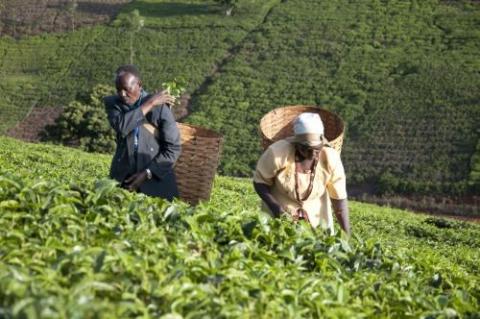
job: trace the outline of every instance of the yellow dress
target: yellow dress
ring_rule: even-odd
[[[315,174],[312,191],[308,199],[302,202],[297,201],[295,195],[295,147],[287,138],[276,142],[269,147],[263,154],[257,163],[256,169],[254,175],[254,182],[258,183],[262,183],[270,186],[272,194],[287,213],[294,214],[298,208],[302,208],[307,212],[310,223],[314,227],[320,226],[328,230],[333,234],[333,217],[330,198],[335,199],[347,199],[346,184],[346,179],[342,162],[338,153],[335,149],[326,146],[321,149],[320,155]],[[300,198],[306,192],[309,184],[310,173],[299,173],[299,188]],[[268,211],[267,206],[263,203],[262,208]]]

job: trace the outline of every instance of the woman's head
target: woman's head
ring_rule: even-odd
[[[323,145],[323,140],[324,128],[323,123],[320,117],[317,113],[302,113],[295,119],[293,127],[294,131],[294,142],[297,143],[302,144],[313,147],[317,147]]]
[[[311,158],[317,154],[323,145],[323,140],[324,128],[323,123],[320,117],[317,113],[302,113],[295,119],[294,124],[294,135],[293,142],[297,151],[302,157],[307,158]]]
[[[295,144],[295,149],[298,155],[299,153],[301,159],[312,159],[318,156],[322,147],[322,144],[318,147],[314,147],[298,143]]]

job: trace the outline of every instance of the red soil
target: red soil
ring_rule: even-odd
[[[67,4],[72,0],[8,0],[0,10],[0,35],[9,35],[16,38],[25,35],[34,35],[46,32],[59,32],[72,31],[73,28],[107,23],[114,18],[122,6],[131,1],[127,0],[77,0],[77,6],[73,13],[68,11]]]
[[[32,142],[36,142],[40,141],[41,134],[46,126],[54,123],[55,119],[59,117],[63,110],[61,107],[34,107],[24,120],[20,122],[14,127],[8,130],[6,135],[15,138],[26,141]]]

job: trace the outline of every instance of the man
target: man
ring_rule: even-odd
[[[294,136],[274,143],[267,149],[258,161],[254,177],[254,187],[263,202],[263,208],[274,217],[278,217],[282,214],[287,214],[295,220],[304,219],[314,227],[321,226],[333,234],[332,206],[337,219],[343,231],[350,234],[346,187],[346,179],[343,166],[338,152],[329,146],[327,141],[324,137],[324,127],[319,115],[315,113],[301,113],[294,122]]]
[[[117,95],[106,97],[104,101],[110,125],[115,130],[117,147],[113,157],[110,172],[110,177],[120,182],[123,187],[131,191],[139,191],[147,195],[160,197],[171,201],[174,197],[178,197],[178,190],[174,173],[173,167],[181,152],[180,135],[173,115],[168,105],[172,105],[176,99],[165,91],[150,95],[143,90],[139,72],[133,65],[125,65],[117,68],[115,82]]]

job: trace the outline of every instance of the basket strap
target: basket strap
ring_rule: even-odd
[[[155,126],[150,123],[144,123],[142,126],[150,133],[155,136],[156,139],[158,139],[160,135],[159,132],[159,131]],[[178,160],[173,164],[173,167],[176,167]]]
[[[145,129],[157,138],[159,137],[159,130],[153,125],[149,123],[144,123],[143,126]]]

